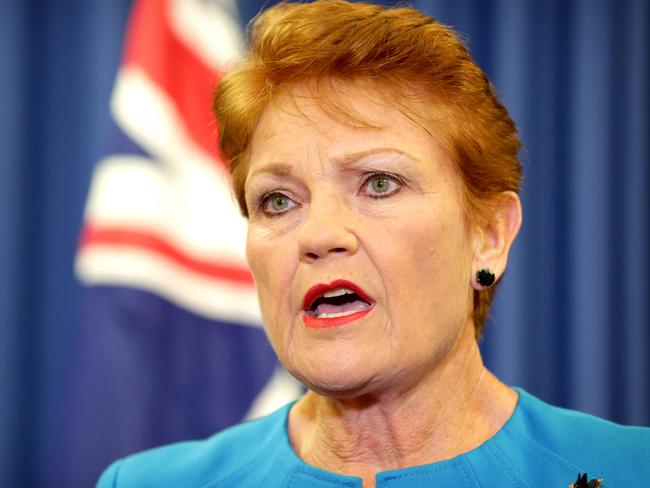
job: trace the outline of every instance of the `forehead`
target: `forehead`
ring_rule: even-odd
[[[436,142],[435,138],[414,111],[398,100],[392,100],[379,90],[370,86],[338,85],[324,94],[304,85],[281,94],[272,100],[262,113],[251,140],[249,159],[251,167],[278,159],[287,164],[307,159],[316,156],[330,160],[345,160],[345,154],[370,152],[382,147],[398,150],[422,161],[447,159]]]

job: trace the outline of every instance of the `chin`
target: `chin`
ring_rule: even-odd
[[[370,395],[369,382],[354,383],[347,381],[348,382],[333,383],[317,382],[311,383],[304,383],[309,390],[327,398],[339,400],[351,400]]]
[[[289,372],[309,389],[324,396],[336,398],[353,398],[368,393],[374,376],[369,369],[367,362],[361,361],[348,362],[337,360],[316,363],[304,368],[287,368]]]

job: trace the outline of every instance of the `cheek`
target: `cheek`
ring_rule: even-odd
[[[384,246],[389,245],[393,247],[392,255],[402,257],[393,261],[408,262],[411,270],[404,270],[409,273],[413,272],[414,277],[420,277],[428,279],[432,283],[450,278],[466,268],[469,262],[468,258],[470,245],[464,229],[461,217],[454,218],[456,212],[450,211],[448,216],[439,211],[432,215],[428,215],[424,212],[412,212],[417,217],[412,217],[397,228],[392,239],[384,241]],[[425,277],[425,271],[438,271],[439,273]]]
[[[276,233],[270,231],[265,227],[253,224],[249,224],[246,245],[246,253],[248,262],[254,277],[258,285],[273,286],[272,280],[279,278],[280,273],[276,272],[278,266],[286,256],[287,244],[286,239],[279,238]]]
[[[410,333],[420,337],[431,334],[438,336],[444,330],[451,332],[463,326],[467,315],[469,282],[469,261],[468,243],[461,220],[436,215],[423,219],[414,220],[400,229],[399,237],[386,242],[379,252],[385,264],[385,269],[390,269],[385,278],[389,292],[388,301],[391,313],[400,324],[405,324],[400,329],[408,329]],[[389,253],[393,259],[386,260]]]
[[[429,231],[424,238],[428,240],[428,246],[423,243],[423,248],[417,257],[421,260],[421,279],[429,283],[429,299],[441,308],[464,308],[466,292],[470,286],[469,278],[470,248],[462,221],[453,219],[437,225],[429,226]]]
[[[249,266],[254,278],[259,298],[263,316],[265,319],[269,311],[268,306],[274,302],[269,295],[275,286],[273,283],[274,274],[270,272],[273,268],[273,256],[269,255],[272,248],[269,243],[264,234],[254,229],[249,228],[247,240],[246,252]]]
[[[262,229],[249,226],[246,249],[248,262],[256,284],[264,325],[270,338],[274,340],[278,326],[287,319],[286,314],[290,306],[289,293],[292,273],[291,264],[290,248],[284,240],[281,242]]]

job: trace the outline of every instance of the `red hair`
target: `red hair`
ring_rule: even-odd
[[[483,223],[490,218],[490,201],[505,191],[519,191],[521,168],[518,158],[520,144],[515,126],[484,73],[473,60],[464,44],[450,28],[412,8],[398,7],[391,8],[341,0],[319,0],[312,3],[281,3],[263,12],[249,26],[249,53],[240,65],[225,75],[215,92],[213,108],[219,124],[221,153],[232,174],[234,190],[243,214],[247,215],[244,190],[249,145],[261,113],[275,96],[298,85],[308,85],[322,95],[323,108],[334,109],[344,117],[355,117],[337,103],[333,80],[351,83],[371,82],[384,96],[410,111],[435,138],[454,162],[463,183],[463,196],[468,218],[475,223]],[[493,287],[475,293],[473,314],[478,338],[486,318],[494,291]]]

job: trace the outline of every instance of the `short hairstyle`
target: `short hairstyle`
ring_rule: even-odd
[[[390,7],[339,0],[318,0],[312,3],[281,3],[261,13],[249,25],[249,51],[240,64],[225,75],[215,91],[213,107],[219,126],[221,156],[231,171],[235,194],[244,215],[248,217],[244,191],[249,146],[258,121],[263,111],[274,97],[300,84],[320,84],[335,80],[346,82],[369,81],[401,107],[410,107],[455,164],[463,184],[462,192],[468,221],[480,223],[490,219],[490,202],[504,191],[520,191],[521,167],[518,157],[520,145],[516,127],[485,74],[473,60],[468,50],[452,29],[414,9],[406,7]],[[481,335],[495,288],[474,291],[473,315],[477,337]],[[336,104],[334,92],[324,90],[323,103]]]

